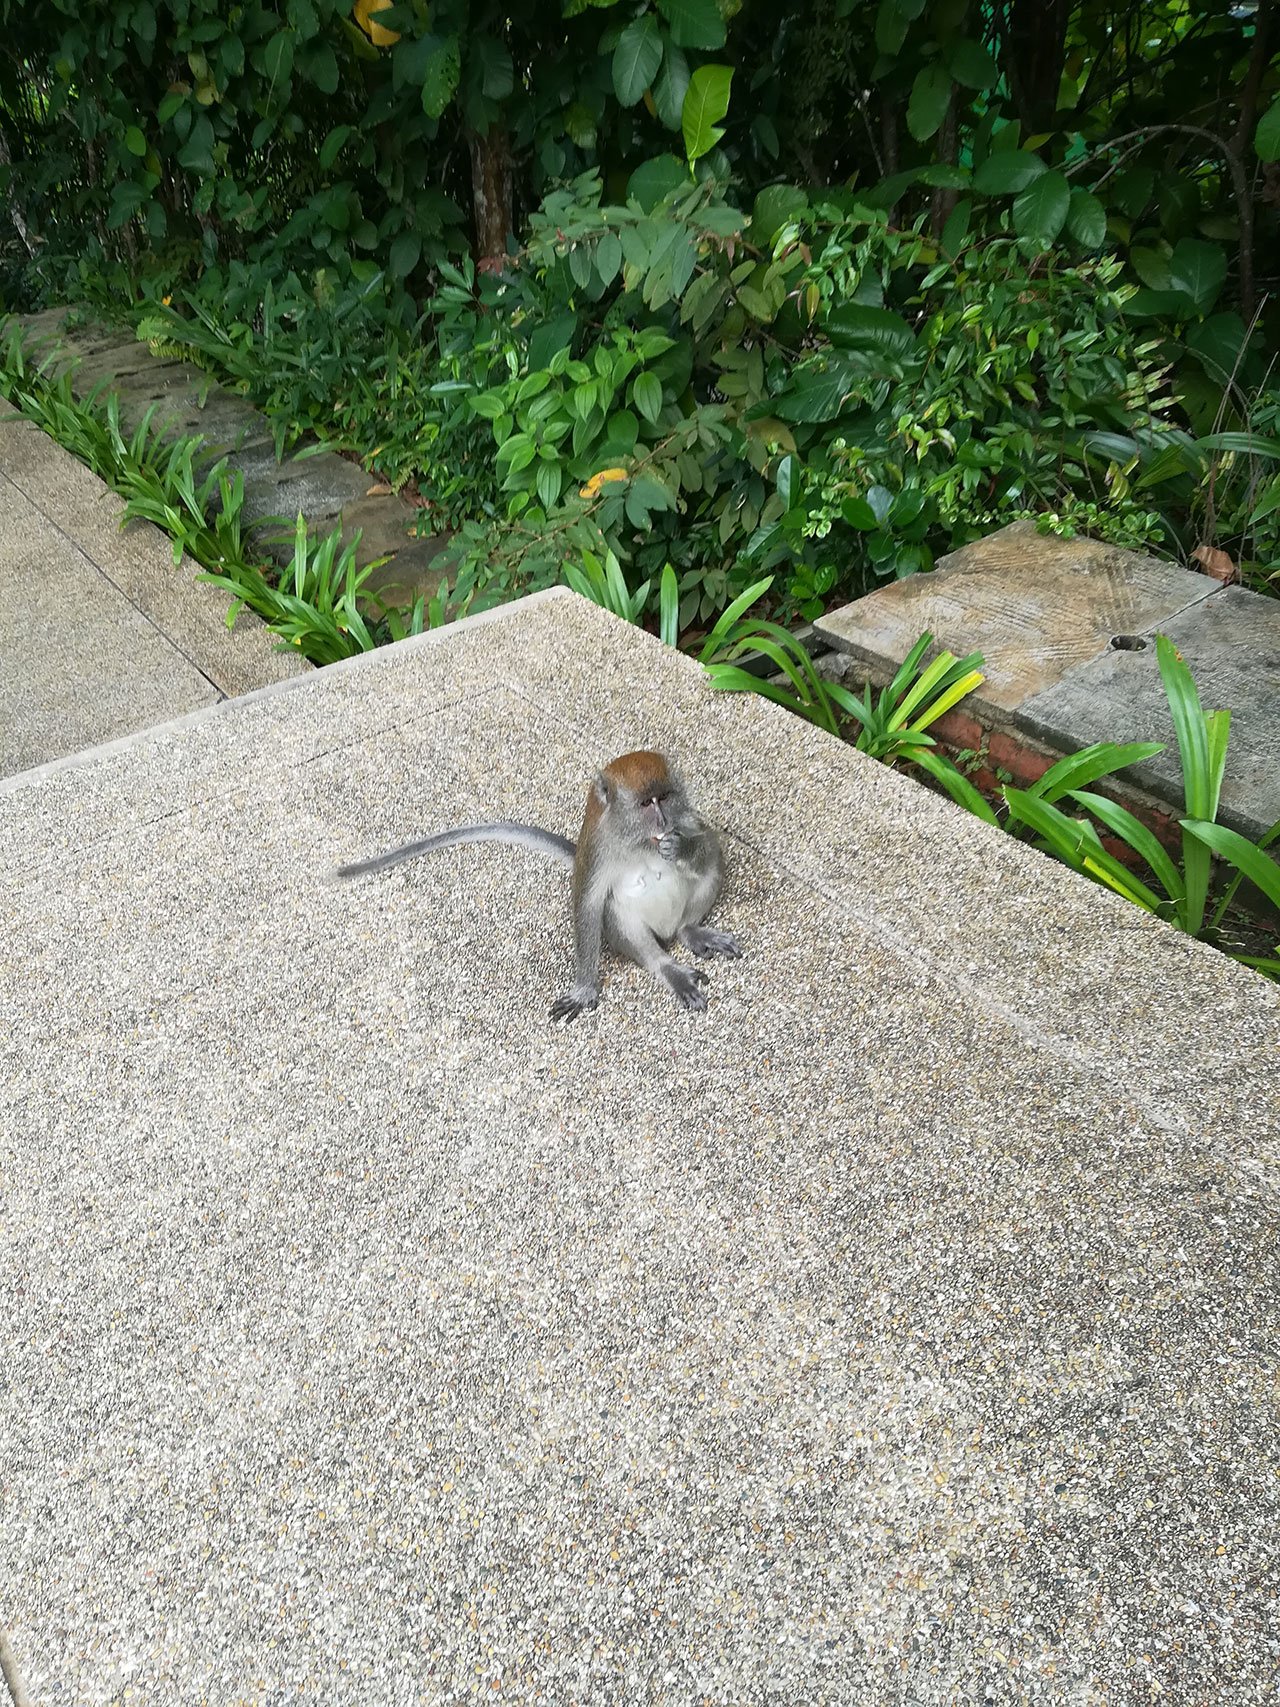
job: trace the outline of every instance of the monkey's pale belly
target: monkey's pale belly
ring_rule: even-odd
[[[615,896],[632,916],[637,917],[657,936],[665,940],[674,936],[684,922],[689,892],[688,876],[676,866],[656,854],[637,865],[616,887]]]

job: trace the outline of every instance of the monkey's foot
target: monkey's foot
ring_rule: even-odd
[[[708,982],[706,975],[698,969],[689,969],[671,962],[663,967],[662,974],[680,1006],[691,1011],[705,1011],[708,1005],[708,999],[705,988]]]
[[[697,925],[683,927],[679,934],[679,940],[696,955],[701,958],[711,958],[715,957],[734,958],[742,957],[744,951],[732,933]]]
[[[582,1013],[596,1007],[599,1001],[599,990],[583,989],[576,986],[552,1004],[549,1016],[556,1022],[570,1022],[575,1019]]]

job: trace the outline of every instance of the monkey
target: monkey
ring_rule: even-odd
[[[639,750],[613,759],[591,781],[578,842],[533,825],[503,821],[450,829],[361,862],[338,867],[342,880],[383,870],[423,853],[472,842],[494,842],[531,849],[571,866],[576,974],[571,988],[550,1007],[552,1020],[568,1022],[598,1005],[601,989],[600,963],[602,944],[633,960],[670,991],[681,1008],[700,1012],[708,1008],[705,973],[680,965],[664,946],[677,940],[699,958],[739,958],[743,951],[732,933],[706,927],[703,921],[721,892],[723,860],[719,834],[691,806],[683,783],[662,753]]]

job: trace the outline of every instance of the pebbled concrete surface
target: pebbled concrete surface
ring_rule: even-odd
[[[692,1703],[1271,1702],[1280,1676],[1280,1460],[1275,1429],[1280,997],[1268,986],[765,703],[708,693],[696,668],[568,595],[555,593],[0,785],[8,953],[0,961],[0,1404],[0,1603],[40,1707],[119,1701]],[[714,967],[711,1011],[681,1016],[633,969],[611,966],[600,1012],[564,1032],[544,1018],[568,971],[564,875],[514,850],[466,848],[348,888],[320,882],[330,864],[472,816],[522,815],[574,832],[591,765],[640,742],[670,746],[729,839],[730,885],[720,915],[748,946],[744,961]]]
[[[0,401],[0,777],[309,670],[304,661],[275,651],[275,639],[251,613],[242,613],[230,634],[225,623],[227,600],[221,591],[197,580],[198,566],[184,558],[175,568],[170,543],[155,529],[139,522],[120,532],[124,503],[84,466]]]

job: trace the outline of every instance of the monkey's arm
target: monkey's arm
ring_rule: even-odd
[[[550,1011],[554,1020],[570,1020],[598,1004],[600,992],[600,965],[604,911],[611,885],[608,872],[597,869],[594,873],[588,872],[574,887],[575,980],[571,989],[554,1003]]]
[[[525,848],[556,858],[567,864],[572,864],[576,853],[576,844],[567,838],[536,826],[506,821],[497,821],[487,824],[450,829],[367,860],[340,866],[334,874],[342,880],[383,870],[426,852],[474,842],[492,842]]]

